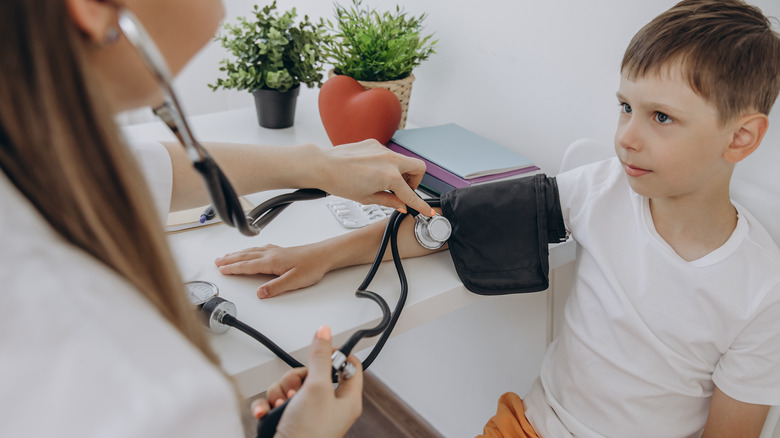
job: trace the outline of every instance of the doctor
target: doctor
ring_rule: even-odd
[[[188,302],[153,204],[183,208],[207,204],[203,187],[178,146],[147,145],[136,151],[156,197],[152,197],[130,150],[123,143],[112,117],[119,111],[160,102],[157,86],[128,41],[118,32],[117,11],[120,3],[140,19],[165,56],[172,72],[178,72],[195,53],[210,40],[224,12],[220,0],[2,0],[0,8],[0,162],[0,276],[3,314],[0,322],[0,436],[157,437],[243,437],[240,396],[220,367]],[[241,193],[281,187],[314,187],[364,202],[379,202],[402,210],[405,203],[420,211],[431,211],[412,191],[424,173],[423,163],[392,154],[375,142],[325,150],[312,146],[262,148],[237,145],[206,145]],[[361,372],[334,391],[330,382],[330,332],[325,326],[315,334],[308,369],[294,370],[268,391],[269,399],[255,407],[255,416],[262,416],[270,406],[295,394],[277,430],[281,436],[342,436],[361,411]]]

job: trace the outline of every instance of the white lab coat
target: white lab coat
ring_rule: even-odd
[[[104,265],[62,239],[0,171],[0,351],[0,436],[5,437],[243,437],[237,399],[227,379],[213,366],[129,284]],[[138,156],[153,179],[158,205],[167,209],[171,191],[170,161],[161,145],[147,145]]]

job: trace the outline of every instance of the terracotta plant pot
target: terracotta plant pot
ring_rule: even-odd
[[[405,78],[391,81],[358,81],[365,89],[378,88],[382,88],[387,89],[394,93],[400,102],[402,110],[401,119],[398,126],[398,129],[404,129],[407,119],[407,115],[410,97],[412,89],[412,84],[415,79],[414,75],[410,73],[410,75]],[[337,75],[332,68],[328,73],[329,78]]]

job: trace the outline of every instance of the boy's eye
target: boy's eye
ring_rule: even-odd
[[[659,112],[658,111],[655,115],[655,120],[659,123],[664,124],[671,123],[672,119],[667,115],[663,113]]]
[[[632,112],[632,109],[630,105],[626,103],[622,103],[620,104],[622,112],[629,114]]]

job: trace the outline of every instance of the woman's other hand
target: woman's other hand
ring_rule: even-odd
[[[341,379],[335,391],[331,379],[331,355],[334,350],[331,344],[331,331],[326,325],[318,330],[310,347],[308,368],[297,368],[286,373],[281,380],[269,388],[266,394],[267,399],[257,399],[252,406],[252,412],[255,417],[261,419],[273,407],[280,405],[287,400],[291,399],[282,416],[277,428],[276,437],[343,437],[362,411],[362,396],[363,376],[361,363],[351,354],[348,359],[356,368],[355,374],[348,380]]]

